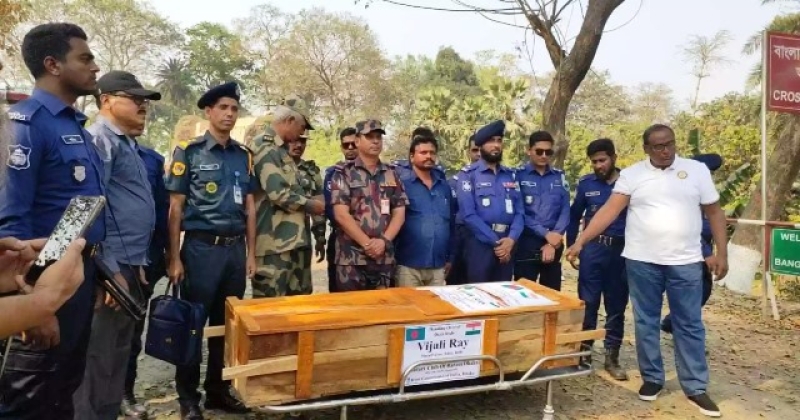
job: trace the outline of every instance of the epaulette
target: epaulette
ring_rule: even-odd
[[[466,165],[460,170],[463,172],[469,172],[474,169],[475,165],[471,163],[471,164]]]
[[[8,114],[8,118],[13,121],[29,124],[35,113],[43,106],[36,100],[26,99],[10,107]]]
[[[241,148],[243,150],[250,154],[254,154],[254,153],[249,147],[244,144],[237,141],[234,141],[232,140],[234,144]]]
[[[581,182],[585,180],[591,180],[596,175],[592,174],[586,174],[581,177],[578,182]]]

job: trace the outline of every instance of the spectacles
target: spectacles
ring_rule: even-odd
[[[674,148],[676,144],[674,140],[669,142],[661,144],[648,145],[648,147],[654,151],[660,152],[663,151],[668,148],[673,149]]]
[[[342,142],[340,146],[344,149],[355,149],[356,147],[355,142]]]
[[[534,151],[537,156],[541,156],[545,155],[549,157],[554,155],[554,150],[552,149],[534,149]]]
[[[122,98],[126,98],[130,100],[136,105],[140,107],[143,105],[148,105],[150,104],[150,100],[146,98],[142,97],[123,94],[110,94],[110,96],[113,96]]]

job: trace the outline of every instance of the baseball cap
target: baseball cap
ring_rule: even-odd
[[[106,94],[114,92],[124,92],[134,96],[142,97],[151,100],[160,100],[162,95],[158,92],[146,89],[143,86],[133,74],[122,71],[111,71],[101,76],[97,83],[100,94]]]

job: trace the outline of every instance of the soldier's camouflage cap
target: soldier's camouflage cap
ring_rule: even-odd
[[[300,138],[304,139],[308,139],[310,134],[308,128],[304,133],[299,136]]]
[[[289,95],[282,101],[281,105],[285,106],[291,109],[296,112],[300,113],[304,118],[306,122],[306,126],[308,130],[314,130],[309,118],[310,113],[308,104],[305,100],[300,97],[296,95]]]
[[[374,131],[378,131],[382,133],[382,134],[386,134],[385,130],[382,128],[382,124],[379,120],[375,120],[369,119],[371,120],[365,120],[357,122],[355,126],[357,133],[364,135]]]

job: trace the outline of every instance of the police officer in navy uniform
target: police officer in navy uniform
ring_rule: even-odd
[[[523,228],[522,202],[513,171],[501,164],[505,123],[499,120],[486,125],[475,133],[475,143],[480,149],[481,160],[463,169],[459,175],[460,184],[457,189],[457,198],[460,217],[464,222],[469,232],[464,241],[465,277],[466,283],[498,281],[511,281],[513,269],[512,255],[515,243],[519,238]]]
[[[347,127],[339,133],[340,145],[345,160],[337,163],[326,168],[323,183],[324,187],[323,194],[325,201],[325,215],[330,225],[330,229],[327,241],[326,260],[328,265],[327,269],[329,285],[329,292],[335,292],[337,287],[336,274],[336,265],[335,261],[336,253],[336,237],[338,230],[333,212],[333,207],[331,201],[331,180],[336,166],[342,166],[345,162],[354,160],[358,155],[355,142],[357,133],[355,127]]]
[[[72,198],[79,195],[96,196],[105,194],[102,183],[103,164],[84,125],[88,118],[71,106],[79,97],[96,92],[96,74],[99,70],[88,44],[85,32],[78,26],[66,23],[49,23],[34,27],[24,37],[21,50],[26,64],[35,80],[35,88],[31,97],[12,106],[9,114],[16,142],[11,148],[7,162],[7,178],[0,191],[0,237],[12,236],[24,240],[49,236]],[[74,418],[73,394],[82,381],[94,304],[96,269],[90,258],[97,244],[105,238],[104,214],[101,214],[85,235],[87,245],[84,254],[84,283],[52,319],[20,336],[14,337],[6,362],[5,372],[0,379],[0,419],[64,420]]]
[[[569,188],[563,172],[551,166],[550,162],[554,153],[554,140],[550,133],[538,130],[530,135],[528,153],[530,162],[518,169],[516,174],[524,202],[524,220],[525,228],[518,245],[515,257],[514,275],[516,279],[527,278],[555,290],[560,290],[562,277],[561,258],[563,251],[563,237],[569,222]]]
[[[455,229],[453,233],[452,244],[451,265],[449,270],[446,274],[446,284],[451,285],[463,284],[466,278],[464,259],[464,241],[469,232],[462,220],[458,211],[457,201],[454,202],[456,215],[455,224]],[[473,164],[480,159],[480,149],[475,143],[475,136],[474,134],[469,137],[469,152],[470,164]],[[448,181],[454,199],[457,199],[457,191],[459,187],[459,173],[454,174]],[[464,166],[462,170],[468,167]]]
[[[629,297],[625,264],[625,260],[622,256],[626,218],[626,212],[622,212],[608,228],[598,237],[585,245],[580,255],[580,261],[578,281],[578,297],[586,303],[583,330],[596,330],[601,297],[605,308],[606,318],[604,327],[606,331],[605,342],[605,369],[615,380],[628,380],[628,374],[619,364],[619,354],[624,332],[625,312]],[[615,165],[616,157],[614,143],[609,139],[599,139],[591,142],[587,148],[587,155],[591,162],[594,173],[583,176],[578,182],[575,198],[570,210],[570,221],[567,233],[567,245],[572,246],[577,238],[582,218],[586,226],[611,195],[620,171]],[[583,343],[584,349],[591,349],[594,341],[587,341]]]
[[[252,172],[252,154],[247,148],[229,137],[238,116],[240,95],[237,83],[227,83],[208,90],[196,103],[209,120],[209,131],[184,146],[175,149],[165,185],[170,194],[169,231],[170,256],[169,277],[174,284],[180,283],[183,298],[204,304],[211,326],[224,324],[226,298],[230,296],[243,297],[247,278],[255,273],[255,207],[252,193],[257,184]],[[209,356],[204,386],[206,393],[205,408],[240,413],[249,411],[232,393],[229,384],[222,379],[224,341],[222,336],[208,339]],[[195,420],[204,418],[198,406],[201,396],[197,389],[200,377],[200,363],[190,366],[178,366],[176,370],[176,384],[181,410],[181,418]],[[185,231],[183,247],[180,248],[180,230]]]

